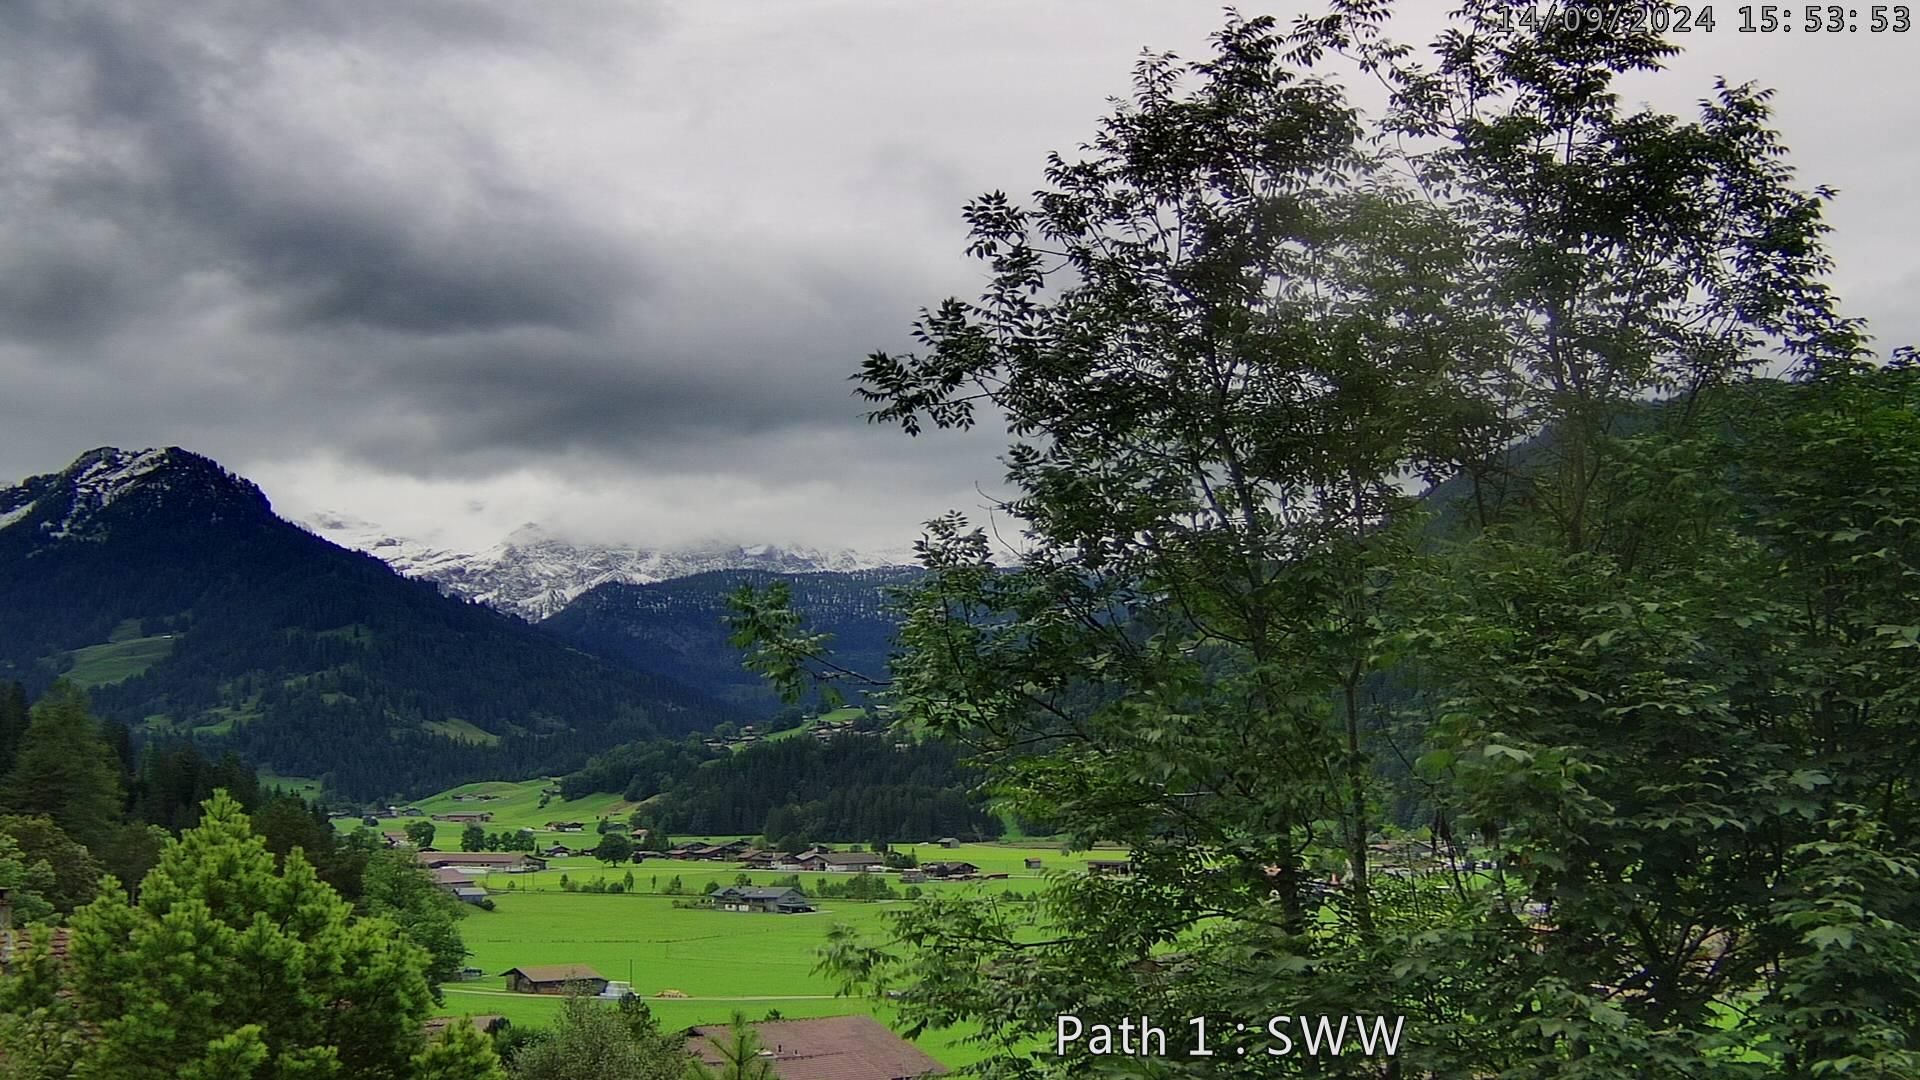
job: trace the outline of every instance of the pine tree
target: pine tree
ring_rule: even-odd
[[[105,846],[121,825],[123,797],[120,765],[111,748],[101,739],[83,692],[64,680],[55,684],[31,710],[31,720],[19,744],[12,767],[0,787],[0,806],[11,812],[30,815],[44,814],[80,843],[97,850]]]
[[[29,723],[29,712],[24,686],[17,682],[0,683],[0,776],[6,775],[12,768],[18,745]]]
[[[287,1080],[294,1077],[408,1077],[422,1048],[420,1029],[430,1005],[425,953],[384,919],[358,919],[298,851],[288,854],[283,872],[236,802],[222,791],[204,805],[200,825],[170,842],[132,904],[115,888],[72,917],[67,980],[76,1021],[98,1029],[80,1062],[79,1075],[155,1080],[186,1076]]]

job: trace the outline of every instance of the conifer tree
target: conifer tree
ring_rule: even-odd
[[[410,1078],[422,1049],[421,1025],[430,1006],[425,953],[383,918],[357,919],[298,850],[288,854],[282,872],[234,799],[221,792],[204,805],[200,825],[169,842],[133,903],[115,888],[72,916],[68,972],[63,976],[75,1021],[99,1032],[82,1053],[75,1075],[157,1080],[186,1076],[289,1080],[294,1077]]]
[[[30,815],[43,814],[79,842],[96,851],[108,843],[121,824],[123,795],[119,761],[100,735],[83,691],[62,679],[31,709],[31,720],[18,745],[13,765],[0,787],[0,806],[11,812]]]

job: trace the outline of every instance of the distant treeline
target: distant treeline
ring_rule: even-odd
[[[804,736],[764,742],[736,750],[709,749],[699,739],[649,741],[627,744],[600,755],[561,782],[562,793],[570,799],[594,792],[618,791],[631,800],[647,802],[641,812],[650,826],[675,835],[764,835],[772,842],[906,842],[948,836],[982,839],[998,836],[1004,827],[974,789],[979,780],[951,746],[938,743],[898,742],[886,734],[846,735],[824,742]]]

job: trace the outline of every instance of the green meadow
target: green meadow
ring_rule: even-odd
[[[836,923],[879,934],[884,911],[898,904],[824,900],[818,912],[800,915],[725,912],[676,906],[668,897],[642,895],[519,891],[494,893],[495,911],[475,911],[461,923],[472,966],[487,972],[484,979],[445,985],[444,1015],[495,1013],[523,1026],[545,1024],[560,1004],[555,998],[507,992],[502,972],[519,965],[585,963],[607,978],[630,983],[669,1028],[724,1022],[737,1010],[758,1021],[774,1011],[791,1018],[866,1013],[888,1020],[885,1003],[835,995],[835,983],[815,971],[816,953]],[[930,1034],[922,1048],[950,1067],[974,1060],[978,1052],[957,1033]]]

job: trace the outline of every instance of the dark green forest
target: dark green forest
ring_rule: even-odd
[[[373,557],[339,548],[274,516],[258,489],[199,456],[171,450],[164,483],[146,482],[61,535],[51,528],[85,502],[71,487],[88,457],[64,474],[30,480],[25,493],[38,496],[33,514],[0,534],[0,671],[38,692],[72,666],[71,651],[136,635],[157,641],[165,653],[136,673],[92,687],[99,714],[138,733],[190,736],[287,775],[320,777],[331,791],[353,798],[414,795],[477,779],[527,776],[576,768],[593,752],[638,736],[677,734],[732,719],[734,711],[684,684],[591,657],[501,613],[442,596],[433,586],[403,579]]]
[[[725,623],[727,597],[744,585],[764,587],[777,580],[787,583],[810,618],[810,631],[832,635],[835,653],[859,670],[884,670],[898,621],[890,607],[890,591],[919,578],[915,567],[861,571],[780,574],[752,571],[716,571],[644,585],[610,583],[593,588],[538,626],[582,650],[697,687],[758,717],[776,711],[782,704],[764,680],[743,669]],[[861,687],[844,687],[848,701],[862,700]]]
[[[646,802],[638,813],[644,824],[672,835],[763,835],[773,844],[798,850],[810,842],[921,842],[945,836],[984,839],[999,835],[1003,826],[974,791],[982,777],[968,768],[955,749],[940,742],[896,741],[895,736],[848,734],[824,742],[805,736],[766,741],[736,749],[710,750],[697,739],[641,742],[609,750],[563,780],[560,788],[568,799],[596,791],[621,791],[627,799]]]

